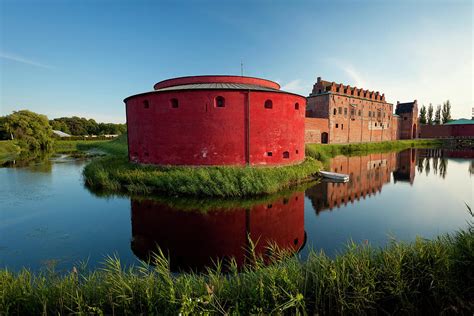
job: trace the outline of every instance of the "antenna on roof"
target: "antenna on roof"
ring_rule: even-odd
[[[241,76],[243,76],[244,70],[243,66],[243,62],[241,58]]]

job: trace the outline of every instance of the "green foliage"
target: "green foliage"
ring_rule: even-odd
[[[102,123],[98,123],[93,119],[87,119],[74,116],[72,117],[68,117],[56,118],[50,121],[51,126],[54,130],[58,130],[69,134],[77,136],[90,135],[101,135],[122,134],[126,132],[126,124]]]
[[[436,111],[435,110],[435,115],[434,124],[438,125],[441,124],[441,107],[442,106],[438,105]]]
[[[433,113],[434,111],[433,106],[430,102],[430,104],[428,108],[427,118],[427,122],[429,125],[433,125]]]
[[[12,141],[4,140],[6,141],[0,141],[0,162],[4,162],[4,161],[9,159],[20,153],[20,148]]]
[[[420,122],[422,124],[426,124],[427,122],[427,115],[426,117],[427,113],[426,108],[424,105],[422,105],[419,112]]]
[[[442,236],[431,241],[420,238],[411,244],[393,242],[384,248],[375,248],[368,244],[360,245],[349,243],[345,251],[332,259],[322,253],[311,252],[304,262],[273,245],[268,248],[269,261],[255,254],[255,244],[249,237],[249,251],[245,266],[239,268],[233,259],[226,267],[219,261],[203,273],[187,273],[173,274],[170,270],[170,263],[162,252],[158,251],[153,259],[153,266],[143,264],[133,267],[124,267],[116,257],[108,257],[102,268],[91,272],[84,266],[72,268],[70,273],[57,273],[52,270],[35,274],[25,269],[17,273],[4,269],[0,270],[0,315],[79,314],[116,315],[134,315],[157,314],[163,315],[216,314],[292,314],[315,315],[338,314],[471,314],[474,307],[474,236],[472,226],[451,236]]]
[[[442,123],[444,124],[452,120],[451,117],[451,107],[450,102],[448,99],[447,101],[443,103],[442,112]]]
[[[46,151],[51,149],[52,143],[52,130],[50,125],[46,116],[32,112],[28,110],[23,110],[19,111],[16,111],[5,117],[0,121],[2,125],[1,129],[13,138],[22,149],[29,150],[39,150]]]

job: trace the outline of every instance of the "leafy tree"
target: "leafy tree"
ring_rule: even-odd
[[[11,135],[7,132],[5,124],[6,122],[6,117],[0,117],[0,140],[6,140],[11,139]]]
[[[451,121],[451,107],[450,102],[448,99],[447,101],[443,103],[442,114],[442,123],[444,124],[450,121]]]
[[[67,117],[57,118],[50,121],[50,123],[55,130],[59,130],[64,132],[75,136],[92,135],[119,134],[122,134],[126,132],[126,124],[102,123],[98,123],[92,119],[80,118],[75,116],[73,117]]]
[[[432,105],[431,102],[428,108],[427,120],[429,125],[433,125],[433,112],[434,110]]]
[[[442,106],[438,105],[436,111],[435,110],[435,115],[434,124],[439,125],[441,122],[441,107]]]
[[[43,150],[45,151],[51,149],[52,141],[52,129],[46,116],[32,112],[28,110],[21,110],[19,111],[15,111],[11,114],[3,118],[2,123],[3,128],[13,139],[17,140],[19,145],[23,148],[31,150]]]
[[[426,116],[427,112],[426,113],[426,108],[423,104],[420,109],[420,114],[419,112],[420,119],[420,123],[422,124],[426,124],[427,122]]]

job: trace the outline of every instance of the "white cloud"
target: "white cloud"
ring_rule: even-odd
[[[281,90],[299,94],[304,95],[308,95],[311,91],[311,84],[308,84],[304,82],[303,83],[301,79],[296,79],[281,85]]]
[[[53,69],[54,67],[28,59],[18,55],[2,52],[0,52],[0,58],[25,64],[32,65],[38,67],[49,69]]]

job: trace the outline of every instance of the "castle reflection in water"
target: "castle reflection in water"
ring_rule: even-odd
[[[306,239],[304,224],[304,196],[308,197],[317,213],[335,208],[380,194],[384,185],[392,181],[414,184],[416,172],[433,172],[445,178],[447,170],[447,157],[473,158],[473,152],[451,151],[432,149],[410,149],[397,153],[391,152],[349,157],[339,156],[331,159],[329,167],[331,171],[350,174],[350,181],[346,183],[336,183],[322,182],[308,189],[293,192],[258,201],[240,201],[236,203],[212,203],[208,201],[181,203],[166,201],[131,199],[132,238],[131,247],[136,256],[148,262],[151,256],[159,247],[170,259],[172,271],[189,270],[201,270],[210,265],[217,259],[226,259],[234,257],[239,267],[248,260],[248,252],[252,247],[248,237],[256,244],[255,254],[268,258],[268,248],[272,243],[283,249],[296,253],[304,247]]]

